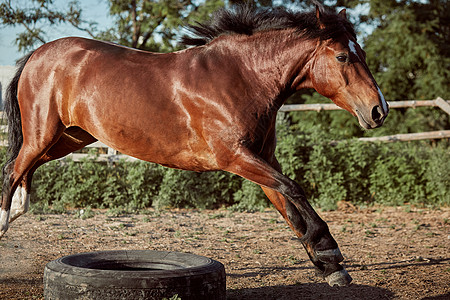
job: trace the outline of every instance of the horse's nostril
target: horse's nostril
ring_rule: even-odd
[[[377,123],[381,121],[384,115],[382,110],[380,106],[376,105],[372,110],[372,117],[373,121],[377,122]]]

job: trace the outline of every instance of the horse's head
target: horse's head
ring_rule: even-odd
[[[337,36],[322,40],[315,52],[311,62],[311,84],[316,91],[332,100],[334,103],[348,111],[358,118],[360,125],[366,129],[376,128],[382,125],[389,111],[388,105],[382,94],[365,61],[366,56],[365,53],[357,43],[354,33],[351,29],[346,31],[341,31]],[[332,26],[337,26],[340,24],[329,24],[318,8],[316,8],[316,15],[320,26],[324,31],[329,30],[331,35],[333,31]],[[339,25],[348,23],[346,19],[346,14],[345,9],[339,13],[339,17],[343,23]]]

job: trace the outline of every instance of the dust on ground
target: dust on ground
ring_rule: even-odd
[[[275,210],[253,213],[231,212],[227,210],[172,210],[157,213],[151,210],[144,214],[111,216],[105,211],[95,211],[95,216],[83,220],[74,213],[61,215],[49,214],[26,214],[16,220],[0,243],[0,299],[43,299],[42,272],[46,263],[61,256],[90,251],[122,249],[144,249],[188,252],[212,258],[224,263],[227,275],[227,299],[277,299],[450,299],[450,207],[436,210],[407,207],[359,209],[343,203],[337,211],[319,213],[327,222],[345,257],[344,265],[354,279],[351,287],[331,288],[314,274],[314,270],[303,248],[282,218]]]

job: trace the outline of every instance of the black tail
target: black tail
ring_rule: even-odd
[[[6,166],[15,159],[16,159],[21,148],[23,143],[22,126],[20,111],[17,95],[19,79],[21,75],[25,65],[29,59],[33,52],[30,53],[16,62],[17,69],[16,73],[8,87],[6,91],[4,106],[4,110],[6,114],[8,126],[8,159],[4,166]]]

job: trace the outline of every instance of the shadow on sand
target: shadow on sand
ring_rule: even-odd
[[[391,291],[382,288],[364,285],[353,284],[347,287],[331,287],[325,283],[308,283],[304,284],[283,286],[271,286],[256,288],[241,289],[231,290],[227,290],[227,300],[239,300],[243,299],[250,300],[275,300],[320,299],[363,299],[368,300],[372,299],[377,300],[388,299],[392,299],[394,295]]]

